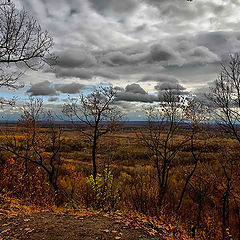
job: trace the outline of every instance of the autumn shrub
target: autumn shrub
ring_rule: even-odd
[[[27,200],[34,204],[44,206],[48,206],[54,204],[55,199],[55,195],[52,188],[49,184],[45,175],[41,168],[37,167],[32,164],[20,159],[15,159],[10,157],[6,162],[3,167],[1,171],[0,178],[0,193],[4,194],[21,199]]]
[[[144,167],[138,167],[133,170],[129,170],[125,172],[121,172],[118,180],[121,187],[121,203],[120,201],[121,206],[126,208],[146,214],[153,215],[158,212],[157,200],[158,194],[155,173],[153,166],[148,165]]]
[[[145,148],[137,144],[136,139],[126,137],[116,141],[109,137],[99,144],[98,159],[98,174],[95,182],[92,175],[92,167],[89,161],[90,147],[80,137],[75,140],[66,139],[61,150],[64,161],[59,170],[57,184],[63,195],[61,202],[62,206],[69,208],[85,208],[101,210],[114,210],[119,209],[125,212],[135,212],[157,217],[164,216],[168,219],[172,220],[188,229],[190,233],[195,229],[196,240],[215,240],[222,239],[222,231],[226,232],[225,239],[237,239],[240,234],[240,173],[239,150],[235,140],[218,137],[211,139],[207,142],[199,136],[194,149],[195,153],[201,153],[197,169],[190,180],[180,209],[176,210],[186,179],[194,166],[190,144],[184,145],[183,149],[177,153],[169,171],[169,178],[167,191],[161,209],[158,204],[158,196],[159,198],[157,171],[151,158]],[[46,206],[56,203],[56,198],[48,181],[46,174],[36,166],[19,158],[13,159],[5,152],[0,152],[0,192],[22,199],[27,199],[33,203]],[[225,211],[228,220],[223,227],[223,202],[229,181],[230,188]],[[21,137],[17,137],[20,142]]]
[[[2,151],[0,151],[0,170],[1,172],[2,168],[4,168],[6,162],[9,157],[8,154],[7,154]]]
[[[87,184],[91,187],[87,189],[90,190],[89,195],[88,194],[89,199],[86,199],[89,205],[94,209],[98,209],[113,210],[117,209],[119,201],[120,201],[120,191],[119,186],[120,185],[115,182],[114,183],[114,178],[111,171],[107,168],[105,168],[104,172],[101,174],[97,174],[97,176],[95,180],[94,181],[93,175],[87,178]]]
[[[67,152],[71,153],[73,151],[82,151],[84,147],[84,142],[82,140],[78,139],[73,139],[65,138],[65,143],[62,148],[61,151],[63,152]]]

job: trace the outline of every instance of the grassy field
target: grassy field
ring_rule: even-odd
[[[237,236],[239,232],[239,216],[238,208],[240,204],[239,193],[239,143],[212,126],[210,128],[203,128],[195,135],[193,144],[189,141],[182,145],[175,154],[170,166],[168,184],[161,207],[159,207],[159,195],[158,174],[156,166],[156,157],[148,146],[142,143],[141,136],[149,134],[145,128],[123,128],[102,137],[98,142],[96,155],[98,175],[96,182],[91,178],[92,170],[92,148],[91,141],[81,132],[71,128],[65,128],[61,136],[62,143],[58,159],[59,163],[58,168],[57,185],[64,194],[58,198],[58,204],[63,204],[69,208],[86,208],[112,210],[119,210],[127,212],[135,211],[150,216],[166,216],[168,220],[184,226],[190,230],[192,226],[196,227],[200,239],[217,239],[221,234],[223,223],[222,209],[227,207],[227,217],[230,240],[231,235]],[[0,191],[13,196],[28,199],[37,204],[55,204],[53,194],[46,175],[42,169],[6,151],[0,151],[1,171]],[[23,147],[26,142],[26,132],[19,131],[16,127],[3,127],[0,138],[2,143],[6,142],[13,137],[12,141],[20,142],[16,146],[21,153],[26,152]],[[39,145],[47,166],[49,166],[47,162],[52,151],[47,141],[40,141],[45,139],[49,132],[48,128],[41,127],[38,131],[39,139]],[[168,147],[170,154],[191,133],[191,129],[181,128],[171,141]],[[188,178],[195,165],[193,154],[198,155],[198,162],[196,170],[189,180],[180,209],[176,210],[182,192]],[[226,205],[223,205],[223,200],[227,191],[229,194]],[[31,155],[31,147],[27,153]],[[165,138],[164,132],[160,137]]]

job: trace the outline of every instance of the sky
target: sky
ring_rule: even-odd
[[[216,79],[221,69],[221,62],[227,62],[229,53],[239,52],[240,46],[239,16],[240,0],[195,0],[191,1],[183,0],[14,0],[18,8],[24,7],[52,36],[55,44],[52,50],[58,58],[58,62],[54,69],[47,67],[38,72],[27,71],[22,78],[25,84],[24,88],[14,91],[1,88],[0,94],[5,97],[18,96],[19,99],[26,99],[29,95],[43,97],[49,109],[60,109],[68,97],[77,96],[81,92],[90,92],[92,87],[105,84],[111,84],[119,90],[116,100],[116,105],[120,107],[130,120],[143,120],[144,116],[141,110],[141,104],[157,103],[159,94],[163,90],[167,88],[174,89],[180,89],[185,92],[195,94],[201,98],[208,89],[210,84]],[[4,108],[0,112],[17,114],[17,109]]]

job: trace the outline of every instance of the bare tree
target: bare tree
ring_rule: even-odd
[[[210,93],[206,96],[211,102],[213,106],[214,110],[215,117],[219,125],[224,132],[237,140],[240,145],[239,125],[240,121],[240,57],[239,53],[229,55],[230,59],[228,63],[222,64],[220,76],[216,80],[213,87],[210,88]],[[226,239],[226,229],[229,225],[230,213],[230,203],[231,198],[232,198],[236,208],[236,212],[239,218],[239,201],[238,194],[236,194],[239,188],[236,183],[236,179],[239,179],[239,159],[234,159],[230,156],[225,156],[224,154],[226,160],[222,164],[220,161],[221,168],[217,171],[216,175],[216,179],[222,179],[221,193],[223,193],[222,200],[222,239]],[[239,230],[238,236],[240,236],[240,230]],[[240,229],[240,223],[238,227]]]
[[[198,206],[197,215],[195,216],[196,218],[196,228],[198,229],[200,225],[204,209],[205,204],[204,204],[207,199],[207,197],[211,191],[211,187],[210,180],[206,178],[205,178],[200,174],[195,176],[194,176],[189,183],[190,189],[189,187],[189,192],[188,192],[190,197]],[[193,230],[193,234],[195,234],[195,230],[197,230],[195,228],[191,230]]]
[[[161,208],[165,195],[167,191],[169,179],[169,173],[173,166],[175,157],[183,145],[192,139],[188,136],[181,139],[176,140],[177,135],[184,121],[185,117],[185,108],[186,110],[185,102],[180,95],[175,92],[171,90],[168,90],[164,93],[163,98],[161,103],[155,106],[148,106],[144,108],[148,121],[148,125],[145,131],[141,132],[138,136],[143,144],[150,150],[150,156],[154,161],[155,166],[157,173],[159,194],[158,192],[158,206]]]
[[[186,119],[191,128],[190,139],[190,146],[193,163],[193,167],[189,173],[187,173],[187,176],[180,197],[178,205],[176,210],[178,211],[181,207],[182,202],[187,189],[191,179],[194,175],[197,169],[200,159],[202,152],[204,148],[198,151],[195,150],[196,143],[197,137],[197,133],[201,132],[202,135],[204,130],[203,124],[208,120],[208,108],[195,100],[196,99],[193,99],[189,101],[185,110],[186,114]],[[206,138],[205,141],[206,143]]]
[[[22,118],[19,122],[18,126],[22,137],[22,139],[17,138],[15,134],[5,134],[5,139],[0,145],[0,149],[7,152],[13,154],[16,158],[20,158],[25,160],[39,167],[47,174],[49,182],[52,186],[56,194],[58,191],[57,181],[58,173],[61,163],[60,155],[60,151],[62,144],[61,134],[62,132],[61,128],[57,128],[54,124],[52,119],[52,115],[48,112],[48,119],[49,127],[47,131],[42,131],[39,124],[43,113],[43,103],[42,99],[38,99],[30,98],[30,102],[27,102],[23,108],[23,113]],[[50,148],[49,153],[46,153],[46,148]]]
[[[24,10],[18,10],[12,1],[8,1],[0,0],[0,87],[15,88],[20,87],[19,78],[24,72],[23,68],[27,69],[38,70],[49,60],[53,60],[54,58],[50,51],[53,45],[53,40],[47,31],[43,31],[41,27],[36,20],[32,17]]]
[[[122,117],[122,113],[115,108],[112,104],[113,104],[116,92],[111,86],[109,87],[100,87],[94,90],[93,92],[86,96],[82,95],[76,99],[70,99],[70,103],[64,105],[63,109],[63,113],[72,120],[73,124],[74,123],[80,122],[80,124],[76,125],[85,136],[91,141],[92,145],[92,155],[93,173],[93,177],[95,181],[97,174],[96,154],[98,142],[99,138],[104,135],[112,131],[118,124]],[[85,131],[84,127],[87,127],[89,131]]]
[[[239,124],[240,118],[240,61],[240,57],[238,53],[234,54],[230,54],[230,61],[226,64],[222,64],[222,68],[221,72],[219,76],[216,80],[213,87],[210,88],[210,93],[206,96],[212,103],[215,109],[214,112],[219,124],[224,131],[229,134],[235,137],[240,144],[240,138],[237,125]]]

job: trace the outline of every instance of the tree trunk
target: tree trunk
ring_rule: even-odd
[[[203,203],[201,195],[200,197],[198,205],[198,209],[197,220],[197,229],[199,229],[200,225],[202,212],[203,208]]]
[[[97,134],[95,129],[93,142],[92,149],[92,156],[93,172],[93,178],[96,183],[97,170],[96,161],[96,156],[97,140]]]
[[[49,181],[53,188],[55,193],[57,194],[58,192],[58,187],[55,180],[54,179],[54,174],[50,173],[48,174],[49,176]]]
[[[189,175],[188,176],[185,183],[184,187],[182,191],[178,205],[176,210],[179,211],[180,208],[184,197],[184,195],[187,189],[187,187],[190,181],[192,176],[193,176],[195,172],[197,167],[198,161],[195,161],[195,165],[193,169]]]
[[[163,202],[165,194],[166,194],[166,187],[162,186],[159,186],[159,190],[158,203],[159,208],[161,209],[162,207]]]
[[[236,199],[234,199],[235,203],[236,213],[238,220],[238,225],[237,223],[238,231],[238,238],[236,239],[240,240],[240,212],[239,207],[236,201]]]
[[[226,228],[228,227],[229,219],[229,208],[228,204],[229,206],[228,200],[229,202],[229,192],[227,192],[229,191],[225,192],[223,199],[222,216],[222,240],[225,240],[226,236]]]

